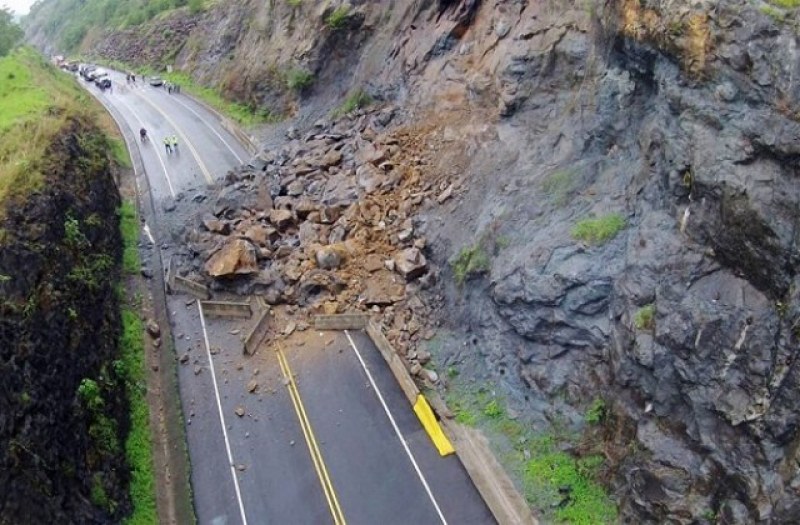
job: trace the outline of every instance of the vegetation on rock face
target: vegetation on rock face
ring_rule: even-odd
[[[298,91],[302,91],[310,87],[314,81],[314,77],[312,73],[302,69],[291,69],[287,75],[287,84],[289,88]]]
[[[634,317],[634,325],[639,330],[651,330],[654,326],[655,308],[655,304],[648,304],[637,311]]]
[[[602,244],[612,239],[624,228],[626,223],[624,218],[619,213],[612,213],[596,218],[589,218],[580,220],[573,228],[571,232],[574,238],[591,244]]]
[[[361,89],[357,89],[351,93],[339,107],[333,111],[333,116],[338,117],[352,112],[358,109],[364,108],[372,103],[372,99],[366,92]]]
[[[516,415],[510,416],[501,398],[495,396],[484,387],[475,389],[451,377],[447,401],[458,422],[481,429],[488,437],[491,445],[503,465],[516,479],[523,493],[541,521],[587,525],[616,524],[617,512],[616,506],[597,480],[604,461],[603,455],[595,451],[575,456],[563,450],[566,443],[573,449],[580,438],[560,431],[556,426],[546,433],[536,432]],[[587,412],[587,422],[599,425],[605,412],[605,404],[599,399],[593,402]]]
[[[351,12],[347,6],[339,6],[325,18],[326,25],[332,29],[336,30],[344,28],[347,24]]]
[[[480,243],[476,243],[475,245],[464,247],[450,263],[454,273],[456,283],[460,285],[466,280],[471,277],[488,271],[490,267],[490,262],[489,257]]]

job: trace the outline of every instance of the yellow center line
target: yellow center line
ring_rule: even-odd
[[[208,183],[213,185],[213,179],[211,176],[209,171],[204,163],[201,159],[197,151],[180,128],[166,113],[140,93],[134,90],[133,93],[161,114],[170,124],[181,138],[181,139],[189,148],[192,154],[196,160]]]
[[[300,421],[304,435],[315,469],[320,479],[335,525],[346,525],[345,518],[334,489],[320,450],[297,387],[287,360],[280,344],[276,352],[280,366],[296,412]]]

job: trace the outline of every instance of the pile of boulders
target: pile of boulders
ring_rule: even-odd
[[[260,294],[269,305],[296,305],[305,313],[338,313],[357,310],[380,314],[392,342],[404,351],[421,338],[434,335],[426,326],[429,310],[415,292],[432,284],[435,277],[425,256],[426,240],[415,228],[412,212],[423,203],[434,205],[452,195],[452,181],[438,181],[424,175],[425,155],[408,137],[417,136],[413,130],[399,129],[389,133],[384,129],[394,119],[394,108],[368,113],[362,112],[335,122],[319,121],[302,138],[296,129],[289,129],[284,147],[262,152],[245,165],[228,173],[222,186],[197,215],[192,227],[184,232],[185,250],[178,272],[206,282],[211,288],[245,295]],[[413,354],[414,363],[423,364]]]

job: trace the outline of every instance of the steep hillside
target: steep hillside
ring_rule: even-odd
[[[0,377],[0,488],[0,524],[97,523],[119,522],[132,509],[129,495],[130,467],[124,454],[130,426],[126,381],[135,375],[127,356],[119,350],[122,330],[117,292],[122,250],[117,211],[120,205],[106,133],[98,127],[96,110],[77,85],[30,50],[19,50],[0,61],[0,205]]]
[[[604,2],[493,1],[463,0],[327,3],[253,0],[218,4],[196,14],[181,10],[145,25],[99,34],[85,44],[106,58],[155,68],[169,64],[236,101],[284,115],[288,122],[259,130],[266,150],[246,169],[230,177],[216,219],[237,220],[264,206],[286,209],[298,227],[263,245],[255,278],[236,281],[234,287],[307,308],[364,308],[376,312],[417,373],[452,397],[460,418],[499,429],[497,439],[534,507],[548,521],[583,497],[584,486],[568,476],[556,490],[544,483],[566,467],[592,471],[618,501],[621,518],[636,523],[793,523],[800,514],[800,406],[798,240],[800,130],[795,2],[611,0]],[[396,270],[399,250],[418,250],[432,267],[420,281],[415,268],[400,293],[372,302],[361,288],[365,264],[334,268],[326,283],[316,283],[319,246],[350,242],[360,263],[369,254]],[[187,242],[185,270],[212,281],[205,259],[218,247],[245,237],[211,232],[199,219],[196,228],[177,231]],[[429,351],[440,374],[422,372]],[[273,200],[245,201],[260,191],[270,193]],[[28,34],[41,36],[34,18]],[[377,111],[357,110],[372,100]]]

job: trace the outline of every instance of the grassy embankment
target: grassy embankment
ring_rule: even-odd
[[[0,60],[0,206],[21,201],[25,196],[42,188],[45,178],[43,173],[46,150],[71,118],[88,118],[96,121],[108,136],[108,153],[120,166],[130,166],[130,161],[125,146],[111,120],[87,94],[68,76],[51,67],[34,51],[23,48]],[[126,522],[137,525],[157,523],[148,408],[145,397],[145,381],[143,331],[141,320],[131,307],[126,304],[121,311],[122,326],[117,362],[124,372],[125,386],[130,404],[130,430],[125,443],[126,458],[131,469],[130,493],[135,511]],[[137,273],[140,267],[137,248],[139,227],[134,206],[126,202],[120,209],[121,232],[125,243],[122,269],[124,273]],[[93,490],[92,499],[102,500],[101,494]]]

